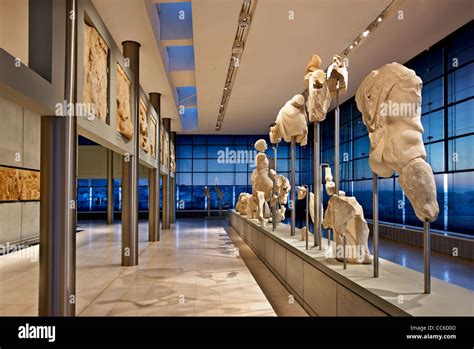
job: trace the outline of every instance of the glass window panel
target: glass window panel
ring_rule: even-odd
[[[192,172],[192,160],[190,159],[178,159],[176,160],[177,172]]]
[[[176,138],[176,144],[183,145],[189,145],[193,144],[193,136],[185,135],[178,135]]]
[[[192,158],[192,146],[188,146],[178,145],[176,151],[176,157],[179,158]]]
[[[205,207],[206,197],[204,196],[205,186],[196,186],[196,184],[193,188],[192,195],[192,205],[190,209],[197,210],[203,210],[207,207]]]
[[[193,187],[192,186],[182,185],[178,185],[177,188],[177,200],[179,203],[177,206],[177,210],[187,210],[192,209],[192,191]]]
[[[368,156],[370,152],[370,141],[368,137],[368,136],[360,138],[354,140],[354,158],[359,158]]]
[[[474,96],[474,62],[453,72],[448,75],[448,103],[459,101],[466,98]]]
[[[449,137],[461,135],[474,132],[474,99],[470,99],[470,100],[460,103],[454,105],[448,108],[448,135]]]
[[[364,159],[354,160],[354,178],[355,180],[359,179],[363,179],[372,178],[372,172],[369,165],[368,160],[368,158],[362,158]]]
[[[207,185],[207,174],[205,173],[194,173],[192,174],[193,184],[195,186],[203,186]]]
[[[439,78],[434,80],[423,86],[422,91],[422,113],[425,113],[434,110],[443,106],[443,100],[444,102],[443,93],[443,78]]]
[[[192,151],[193,158],[207,158],[207,150],[206,146],[194,145]]]
[[[176,176],[176,181],[177,185],[192,185],[192,173],[177,173]]]
[[[424,130],[423,137],[424,142],[435,141],[443,139],[444,135],[444,110],[440,110],[438,111],[423,115],[421,119]]]
[[[473,154],[474,144],[474,136],[468,136],[464,137],[455,139],[448,141],[448,157],[449,171],[463,170],[474,169],[474,158]]]
[[[193,139],[193,144],[196,145],[205,145],[206,143],[206,138],[208,137],[201,135],[196,135],[192,137]]]
[[[226,185],[234,185],[234,173],[215,173],[209,172],[208,175],[208,185],[219,185],[217,186]]]
[[[356,138],[368,135],[367,129],[363,122],[361,115],[360,117],[355,118],[353,121],[353,137]]]
[[[427,160],[430,164],[432,168],[433,172],[440,172],[444,171],[444,142],[439,142],[431,144],[426,144],[425,147],[427,154]]]
[[[473,235],[474,217],[473,213],[474,193],[474,172],[465,172],[461,173],[448,174],[448,205],[448,230],[468,234]]]
[[[394,193],[394,178],[380,178],[378,183],[379,195],[379,218],[381,221],[392,222],[394,221],[394,211],[396,208]]]
[[[354,181],[353,188],[354,186],[354,195],[359,203],[363,207],[365,219],[366,218],[372,219],[372,180],[365,180],[361,181]]]
[[[199,160],[193,159],[193,171],[200,172],[206,172],[207,170],[207,160],[205,160],[197,159]]]

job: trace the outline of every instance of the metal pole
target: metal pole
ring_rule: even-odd
[[[157,169],[149,169],[149,241],[160,241],[161,230],[160,223],[160,159],[159,161],[161,143],[160,145],[161,109],[161,94],[157,93],[150,93],[149,96],[150,102],[158,117],[157,121],[156,140],[155,138],[156,149],[155,153],[157,157]]]
[[[43,116],[41,122],[41,174],[40,229],[39,276],[39,293],[38,312],[39,316],[75,316],[76,292],[76,226],[77,218],[76,214],[77,198],[76,184],[77,178],[77,120],[76,115]],[[65,76],[65,84],[64,97],[68,104],[76,102],[76,87],[77,23],[76,16],[69,16],[70,11],[77,12],[77,0],[68,0],[65,7],[66,29]]]
[[[296,137],[292,137],[291,142],[291,195],[290,199],[291,207],[291,221],[290,232],[291,236],[295,236],[295,208],[296,204],[295,197],[296,190],[295,185],[295,141]]]
[[[374,278],[379,277],[379,255],[378,251],[379,245],[379,229],[378,206],[378,195],[379,197],[378,188],[378,175],[374,172],[372,173],[373,177],[373,224],[372,228],[373,232],[373,251],[374,249],[373,258],[373,270]]]
[[[314,143],[314,183],[313,187],[314,195],[314,226],[313,230],[314,238],[314,246],[320,245],[318,246],[321,251],[321,214],[320,210],[321,204],[321,181],[320,158],[320,148],[319,131],[320,127],[318,121],[313,124],[314,135],[313,133]]]
[[[430,254],[431,250],[430,245],[430,222],[426,221],[423,223],[424,241],[424,293],[426,294],[430,294],[431,292],[431,287],[430,266]]]
[[[335,195],[339,195],[339,189],[340,167],[339,161],[340,153],[339,155],[340,149],[340,128],[339,93],[339,79],[337,79],[336,88],[336,98],[335,121],[335,136],[334,140],[335,144],[334,165],[335,171],[334,175],[335,189]]]
[[[113,184],[114,180],[113,173],[113,151],[107,148],[107,224],[113,224],[114,220],[114,207]]]
[[[328,245],[330,248],[331,244],[331,229],[328,229]]]
[[[309,248],[309,212],[310,208],[309,201],[309,193],[310,195],[309,187],[306,185],[303,186],[306,188],[306,250],[310,249]],[[314,235],[314,239],[316,240],[316,235]]]
[[[276,183],[277,177],[276,179],[277,171],[277,153],[278,143],[277,143],[273,145],[274,157],[274,165],[275,177],[273,181],[272,197],[273,196],[279,193],[277,193],[276,187]],[[277,218],[278,198],[278,194],[277,196],[277,197],[274,204],[272,208],[272,231],[276,231],[277,222]]]

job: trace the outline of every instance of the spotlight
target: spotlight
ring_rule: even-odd
[[[382,17],[378,17],[377,20],[377,22],[380,22],[378,23],[382,22]]]
[[[367,31],[364,31],[362,35],[365,37],[367,37],[369,35],[370,31],[369,30],[365,30]]]

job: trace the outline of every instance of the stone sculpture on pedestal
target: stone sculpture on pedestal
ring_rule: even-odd
[[[293,136],[295,137],[295,141],[302,146],[307,145],[307,135],[308,133],[307,122],[304,105],[305,101],[303,95],[295,95],[292,99],[285,103],[285,105],[279,111],[276,121],[276,125],[271,128],[270,132],[271,142],[275,144],[279,142],[273,142],[282,138],[287,142],[291,142]]]
[[[328,67],[327,72],[327,81],[328,87],[332,97],[336,97],[337,85],[339,82],[339,95],[343,94],[347,91],[348,81],[348,73],[346,65],[339,55],[333,55],[333,63]]]
[[[370,252],[368,245],[368,241],[369,231],[367,223],[364,217],[362,206],[357,201],[355,197],[350,197],[334,195],[330,198],[322,223],[325,229],[333,229],[336,243],[336,260],[343,261],[343,254],[341,251],[343,247],[343,236],[346,236],[346,251],[345,255],[349,263],[367,264],[371,263]]]
[[[369,164],[373,172],[382,177],[390,177],[394,172],[398,172],[400,185],[413,206],[416,216],[422,221],[435,221],[439,213],[439,208],[436,197],[436,185],[431,167],[426,161],[426,153],[423,141],[423,127],[421,121],[421,99],[422,81],[413,71],[398,63],[389,63],[377,70],[372,71],[364,80],[359,87],[356,94],[356,100],[358,108],[362,113],[363,121],[369,131],[370,148]]]
[[[343,262],[343,236],[346,236],[346,251],[345,255],[349,263],[367,264],[371,262],[368,244],[369,229],[365,219],[362,206],[358,203],[355,197],[347,197],[343,191],[339,191],[339,195],[335,195],[335,186],[330,167],[326,167],[325,172],[325,182],[326,191],[330,198],[328,202],[328,206],[324,215],[322,224],[325,229],[333,229],[336,245],[336,259]],[[313,205],[310,206],[314,212]]]
[[[267,207],[267,202],[270,201],[272,195],[273,183],[272,179],[274,175],[276,175],[274,171],[269,169],[269,160],[264,152],[267,148],[266,140],[260,139],[254,145],[258,153],[255,158],[256,167],[253,171],[251,176],[252,184],[252,194],[258,203],[258,209],[257,216],[262,226],[265,226],[265,207]]]
[[[108,47],[103,39],[95,28],[85,24],[84,27],[84,52],[83,56],[84,62],[83,102],[94,108],[87,107],[89,111],[93,110],[96,118],[105,122],[107,117],[108,95],[108,54],[109,50]]]
[[[119,133],[126,138],[130,140],[133,138],[134,134],[133,124],[131,118],[131,107],[130,103],[131,95],[131,82],[128,78],[123,70],[120,65],[117,65],[117,107],[116,128]]]
[[[239,194],[239,196],[238,201],[236,205],[236,211],[240,213],[242,215],[246,215],[249,202],[248,202],[252,195],[244,192],[243,192]]]
[[[313,53],[312,58],[307,67],[304,79],[305,85],[308,91],[307,107],[308,113],[308,120],[311,122],[321,122],[325,120],[327,112],[331,103],[331,95],[327,81],[327,74],[320,68],[321,64],[321,60],[319,56]]]

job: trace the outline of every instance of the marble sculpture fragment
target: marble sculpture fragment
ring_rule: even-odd
[[[390,177],[395,172],[399,173],[399,183],[413,206],[416,216],[422,221],[435,221],[439,213],[439,208],[436,197],[436,185],[431,167],[426,161],[426,153],[423,140],[423,127],[421,121],[421,99],[422,81],[413,71],[398,63],[391,63],[371,72],[363,81],[356,92],[356,101],[358,108],[362,113],[363,121],[369,131],[370,148],[369,164],[373,172],[382,177]]]

